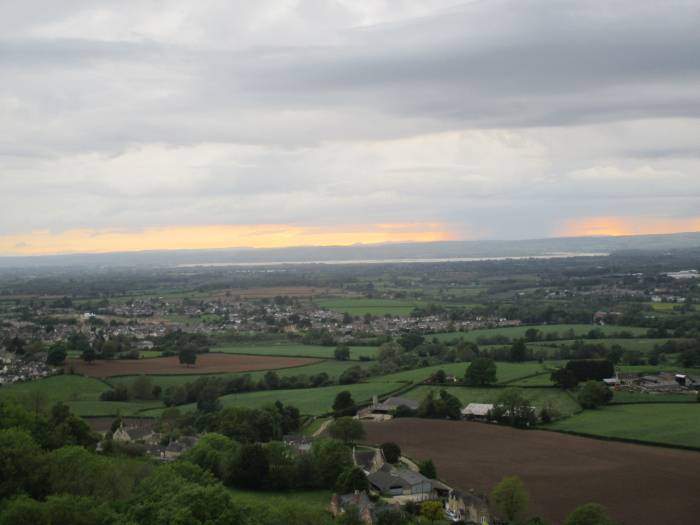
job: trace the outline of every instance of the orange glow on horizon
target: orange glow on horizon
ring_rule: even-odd
[[[653,234],[663,234],[691,232],[700,230],[700,217],[694,218],[671,219],[667,218],[598,216],[566,221],[562,227],[556,230],[555,235],[569,237],[588,236],[619,236]]]
[[[67,253],[98,253],[157,250],[237,248],[276,248],[296,246],[321,246],[386,243],[395,242],[425,242],[451,240],[456,239],[443,223],[421,223],[407,224],[390,224],[360,225],[333,228],[311,227],[272,224],[254,225],[228,225],[180,226],[149,228],[137,231],[125,230],[101,230],[79,229],[55,233],[45,230],[16,235],[0,236],[0,254],[11,255],[43,255]]]

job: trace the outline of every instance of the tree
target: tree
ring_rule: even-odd
[[[559,368],[551,373],[550,378],[554,384],[558,387],[562,389],[567,390],[574,388],[578,385],[578,380],[576,376],[573,371],[567,368]]]
[[[401,450],[398,444],[391,442],[386,442],[381,444],[380,448],[383,454],[386,461],[393,464],[399,462],[401,455]]]
[[[336,396],[332,408],[336,417],[351,416],[357,414],[357,407],[353,399],[350,391],[341,391]]]
[[[492,416],[495,420],[517,428],[526,428],[536,423],[536,418],[534,408],[532,408],[529,400],[523,397],[517,389],[507,389],[499,395],[492,411]]]
[[[82,352],[81,357],[87,364],[93,363],[97,356],[93,348],[92,347],[88,347]]]
[[[564,525],[614,525],[613,520],[609,517],[605,508],[601,505],[594,503],[589,503],[579,507],[572,512],[567,518]]]
[[[529,342],[535,342],[541,340],[542,336],[542,335],[541,331],[535,328],[529,328],[525,333],[525,339]]]
[[[491,494],[491,500],[494,506],[501,515],[510,523],[518,523],[523,520],[527,512],[529,504],[529,496],[520,478],[516,476],[506,477],[495,486]]]
[[[328,428],[329,435],[346,443],[350,443],[355,442],[364,438],[366,434],[363,425],[359,420],[348,417],[341,417],[333,421]]]
[[[400,510],[396,510],[389,508],[381,510],[377,510],[377,518],[376,525],[404,525],[406,522],[403,514]]]
[[[339,345],[334,352],[334,356],[336,360],[345,361],[350,359],[350,348],[346,345]]]
[[[315,441],[312,446],[311,453],[322,483],[326,487],[334,487],[341,472],[354,465],[350,448],[340,441],[333,439],[320,439]]]
[[[430,377],[431,382],[441,384],[446,382],[446,374],[444,370],[441,369],[432,374],[431,379]]]
[[[609,378],[615,375],[614,367],[611,361],[607,359],[575,359],[567,362],[566,368],[572,371],[580,383],[591,379],[601,381],[606,378]]]
[[[178,356],[180,364],[184,364],[188,366],[194,366],[196,362],[197,356],[196,352],[192,349],[188,348],[184,348],[179,352]]]
[[[48,352],[46,361],[48,365],[55,366],[59,366],[63,365],[67,356],[67,352],[64,343],[58,343],[51,346]]]
[[[215,412],[221,409],[221,402],[218,400],[220,393],[216,385],[208,384],[200,391],[197,400],[197,409],[201,412],[208,413]]]
[[[475,386],[485,386],[490,385],[496,382],[496,376],[497,370],[495,362],[490,358],[482,357],[474,360],[469,366],[466,371],[465,377],[465,381],[468,385]]]
[[[243,445],[239,452],[233,468],[233,476],[229,479],[233,483],[249,489],[259,489],[263,487],[267,480],[269,472],[269,465],[265,451],[260,444],[255,443]]]
[[[147,400],[151,399],[153,391],[153,385],[152,380],[149,376],[141,375],[134,379],[132,383],[132,394],[135,399],[143,400]]]
[[[363,369],[359,366],[353,366],[343,371],[339,377],[338,376],[338,381],[341,385],[358,383],[363,377]]]
[[[364,525],[360,512],[357,506],[352,505],[347,507],[343,513],[339,515],[335,522],[339,525]]]
[[[513,362],[524,362],[527,358],[527,354],[528,350],[524,339],[517,339],[512,345],[509,351],[509,360]]]
[[[593,409],[605,404],[612,399],[612,393],[606,385],[598,381],[590,380],[591,381],[586,381],[579,391],[577,398],[583,408]]]
[[[17,428],[0,430],[0,500],[21,492],[36,493],[41,479],[44,454],[30,434]]]
[[[431,459],[428,459],[423,461],[419,462],[419,472],[426,477],[430,479],[436,479],[437,477],[436,467]]]
[[[369,490],[369,482],[363,470],[359,467],[353,466],[343,471],[339,476],[337,480],[335,489],[340,494],[352,493],[356,491],[365,491]]]
[[[424,518],[428,520],[432,523],[443,518],[444,514],[442,503],[438,501],[427,501],[421,504],[421,508],[420,515]]]

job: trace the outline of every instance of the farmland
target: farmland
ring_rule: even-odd
[[[395,440],[407,455],[415,459],[432,458],[441,479],[465,490],[474,489],[480,493],[487,493],[505,476],[516,474],[522,478],[531,495],[531,513],[553,523],[561,523],[572,509],[586,502],[595,501],[609,508],[613,517],[625,524],[694,523],[700,512],[700,501],[690,493],[700,482],[700,453],[601,441],[543,431],[530,430],[524,431],[489,424],[411,419],[397,419],[387,423],[366,423],[367,442],[375,444]]]
[[[280,377],[285,377],[301,375],[305,375],[309,376],[321,373],[327,373],[330,378],[336,378],[345,370],[354,366],[366,366],[366,363],[360,362],[361,363],[346,361],[324,360],[307,365],[273,370]],[[164,388],[171,386],[181,385],[185,383],[192,382],[201,377],[209,377],[213,376],[217,377],[226,378],[244,374],[250,375],[251,379],[256,381],[262,378],[267,370],[259,370],[249,372],[209,374],[202,374],[197,371],[193,374],[165,375],[150,375],[154,385],[158,385]],[[109,378],[108,382],[113,385],[122,384],[130,384],[137,376],[134,375],[130,376],[122,376]]]
[[[305,357],[327,359],[333,359],[334,355],[335,347],[331,346],[306,345],[298,344],[280,343],[278,344],[270,344],[242,345],[233,345],[219,346],[212,348],[211,352],[218,352],[230,354],[242,354],[289,357]],[[362,357],[371,359],[376,357],[377,351],[376,347],[350,346],[350,360],[358,360]]]
[[[700,447],[700,403],[691,404],[657,403],[647,403],[643,404],[615,405],[593,410],[585,411],[570,418],[553,423],[547,427],[556,430],[572,431],[596,436],[629,439],[674,445]]]
[[[392,315],[399,316],[406,316],[410,314],[413,309],[419,306],[425,306],[420,301],[381,299],[351,298],[329,298],[327,299],[318,299],[314,301],[319,307],[324,308],[342,313],[347,313],[354,316],[362,316],[369,314],[376,316]]]
[[[451,363],[421,368],[399,372],[378,377],[371,378],[372,381],[395,381],[420,382],[427,379],[438,370],[443,370],[447,374],[454,374],[457,378],[462,379],[469,364],[467,361],[463,363]],[[500,383],[507,382],[541,373],[549,375],[549,373],[543,364],[535,363],[507,363],[499,362],[497,365],[497,381]]]
[[[602,326],[598,326],[586,324],[561,324],[559,325],[548,325],[505,327],[489,329],[479,329],[466,332],[454,332],[434,334],[439,340],[445,341],[457,338],[462,338],[467,341],[478,342],[479,338],[486,338],[496,336],[506,337],[513,339],[524,337],[527,330],[535,328],[544,334],[555,334],[563,338],[567,332],[572,331],[577,336],[584,336],[594,329],[602,331],[606,335],[616,334],[622,332],[628,332],[636,336],[644,336],[647,330],[635,327],[608,325]]]
[[[44,395],[48,403],[63,402],[74,402],[97,401],[100,394],[110,388],[106,383],[97,379],[76,375],[59,375],[35,381],[18,383],[4,386],[0,389],[0,398],[5,397],[27,398],[36,394]]]
[[[104,361],[97,361],[89,364],[81,360],[69,359],[66,368],[71,368],[77,372],[91,377],[104,378],[121,375],[158,374],[184,375],[251,371],[295,367],[311,364],[318,361],[310,358],[294,358],[242,355],[232,355],[208,353],[199,355],[195,366],[185,366],[180,364],[177,356],[143,359],[131,359]]]
[[[280,401],[297,407],[304,415],[320,415],[331,411],[333,402],[338,393],[345,390],[350,391],[356,403],[368,402],[375,395],[383,395],[401,388],[404,384],[396,382],[383,382],[381,383],[362,383],[351,385],[340,385],[310,389],[271,390],[221,396],[220,400],[223,407],[235,406],[250,408],[257,408]],[[195,410],[195,404],[179,406],[180,410]],[[151,410],[143,413],[143,415],[158,415],[162,410]]]
[[[500,395],[504,392],[503,388],[448,387],[441,387],[419,386],[406,393],[404,397],[420,401],[432,390],[437,396],[438,391],[443,389],[458,398],[463,406],[469,403],[495,403]],[[527,388],[520,391],[523,396],[530,401],[531,405],[538,411],[545,406],[551,406],[564,417],[569,416],[581,410],[579,404],[567,393],[555,388]]]

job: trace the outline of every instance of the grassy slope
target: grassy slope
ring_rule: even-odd
[[[408,381],[419,382],[429,378],[432,374],[438,370],[443,370],[448,374],[453,374],[459,378],[463,378],[469,363],[464,363],[453,363],[437,365],[418,369],[410,370],[372,378],[371,381]],[[535,362],[523,363],[511,363],[497,362],[497,376],[498,382],[504,382],[531,375],[540,372],[547,372],[543,365]]]
[[[541,409],[546,403],[550,403],[564,416],[570,415],[580,410],[580,406],[568,395],[560,390],[551,388],[530,388],[521,390],[522,395],[529,400],[537,409]],[[499,395],[503,393],[504,389],[500,388],[445,387],[447,391],[458,398],[465,405],[471,402],[482,403],[494,403]],[[437,394],[441,387],[420,386],[403,395],[406,397],[417,400],[422,400],[431,389]]]
[[[377,299],[359,298],[331,298],[329,299],[318,299],[314,301],[319,307],[325,308],[343,313],[348,313],[354,316],[362,316],[368,313],[377,316],[382,316],[386,314],[405,316],[409,315],[415,307],[423,305],[422,301],[408,300]]]
[[[601,436],[631,439],[677,445],[700,447],[700,404],[678,404],[660,403],[654,404],[616,405],[594,410],[587,410],[570,418],[555,422],[547,427],[556,430],[567,430]]]
[[[333,359],[334,355],[335,347],[283,343],[279,344],[239,345],[228,345],[215,347],[210,351],[232,354],[247,354],[273,356],[308,357],[313,357],[329,359]],[[377,355],[377,347],[359,347],[350,347],[351,360],[357,360],[362,356],[373,358]]]
[[[38,391],[43,391],[46,395],[49,403],[75,401],[89,401],[96,402],[102,392],[110,389],[108,385],[99,380],[77,375],[59,375],[33,381],[3,386],[0,390],[0,397],[13,396],[20,398]]]
[[[319,415],[330,411],[336,395],[340,392],[346,390],[350,391],[355,401],[361,403],[370,400],[373,395],[381,395],[400,388],[403,384],[387,382],[388,383],[362,383],[351,385],[341,385],[311,389],[297,389],[264,391],[227,395],[220,398],[223,407],[236,406],[255,408],[274,403],[278,400],[299,408],[302,414]],[[191,410],[195,408],[194,404],[179,406],[180,410]],[[152,410],[145,413],[145,415],[157,415],[162,410]]]
[[[322,362],[298,367],[294,367],[274,370],[279,377],[286,377],[298,375],[312,375],[325,372],[332,378],[339,376],[345,370],[353,366],[367,366],[367,363],[362,362],[340,361],[329,360]],[[267,371],[255,371],[249,372],[197,375],[198,374],[178,375],[166,375],[162,376],[154,375],[150,376],[154,385],[159,385],[163,388],[167,388],[168,386],[179,385],[194,381],[200,377],[213,377],[228,378],[240,375],[249,374],[253,380],[257,380],[263,377]],[[122,383],[130,384],[138,376],[122,376],[108,379],[109,383],[114,385]]]

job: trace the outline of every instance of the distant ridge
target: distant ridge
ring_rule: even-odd
[[[0,268],[63,267],[88,266],[174,266],[192,264],[220,264],[233,263],[270,264],[346,261],[365,261],[473,258],[530,257],[558,254],[580,255],[593,253],[602,254],[632,250],[664,250],[688,248],[700,248],[700,232],[687,233],[625,236],[572,237],[519,240],[442,241],[438,242],[354,245],[350,246],[314,246],[261,249],[241,248],[202,250],[180,250],[73,254],[40,256],[14,256],[0,257]]]

